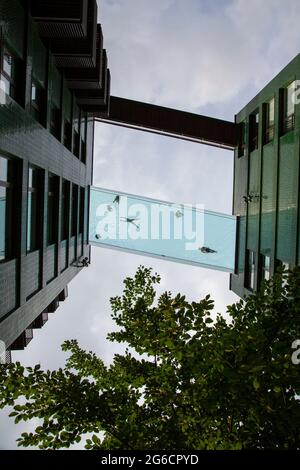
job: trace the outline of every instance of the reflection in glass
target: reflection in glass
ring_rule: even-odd
[[[0,157],[0,181],[7,182],[8,170],[8,161],[6,158]]]
[[[3,71],[10,77],[12,77],[13,73],[13,60],[12,56],[7,52],[9,51],[4,51],[3,60]]]

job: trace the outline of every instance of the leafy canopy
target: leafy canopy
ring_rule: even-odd
[[[288,276],[279,274],[265,284],[260,292],[228,307],[227,314],[231,320],[227,322],[219,313],[214,321],[210,316],[214,305],[209,295],[198,302],[190,302],[182,295],[172,296],[170,292],[165,292],[156,300],[156,287],[161,278],[150,269],[140,267],[134,277],[125,279],[123,295],[111,299],[112,316],[118,326],[118,330],[107,335],[110,341],[126,343],[129,347],[124,355],[116,354],[109,367],[93,353],[82,350],[75,340],[65,342],[62,347],[69,355],[64,368],[53,371],[44,371],[38,366],[26,369],[19,363],[1,366],[0,383],[0,407],[13,406],[12,416],[16,422],[40,418],[41,423],[33,433],[23,433],[18,441],[21,446],[37,446],[42,449],[66,448],[82,439],[87,432],[93,435],[85,444],[86,449],[227,449],[300,448],[300,402],[295,395],[300,394],[300,367],[291,362],[292,344],[300,335],[300,273],[296,270]]]

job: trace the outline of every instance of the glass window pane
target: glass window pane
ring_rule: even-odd
[[[40,221],[39,214],[38,206],[41,202],[40,197],[40,191],[38,185],[38,180],[39,170],[30,167],[28,174],[28,188],[27,211],[27,250],[32,251],[38,248],[38,237]]]
[[[31,99],[32,101],[36,101],[37,97],[37,88],[35,84],[33,82],[32,84],[31,95]]]
[[[1,79],[0,86],[3,91],[8,95],[10,95],[10,83],[8,79],[2,75],[1,74]]]
[[[86,130],[87,118],[84,116],[82,116],[81,121],[81,139],[84,143],[86,140]]]
[[[78,187],[77,185],[73,185],[72,198],[72,219],[71,223],[72,229],[72,236],[74,236],[77,234],[77,230],[78,210]]]
[[[48,237],[47,242],[49,246],[57,242],[57,236],[58,214],[58,186],[59,182],[57,176],[50,175],[48,181],[48,212],[47,229]]]
[[[269,103],[269,124],[270,126],[274,124],[275,114],[275,102],[274,97]]]
[[[64,180],[62,187],[62,191],[61,210],[61,240],[65,240],[68,238],[69,226],[69,208],[70,190],[70,186],[68,182]]]
[[[6,226],[6,188],[2,187],[0,187],[0,261],[5,259],[5,246]]]
[[[4,51],[3,58],[3,70],[8,76],[12,78],[13,76],[13,57],[7,52],[9,51]]]
[[[286,115],[288,116],[292,116],[290,115],[294,114],[294,98],[295,86],[295,82],[294,80],[287,88],[287,100]]]
[[[8,160],[6,158],[0,157],[0,180],[6,182],[7,182],[8,166]]]
[[[31,168],[29,168],[28,186],[29,188],[33,188],[33,169]]]
[[[36,193],[28,193],[28,200],[27,223],[27,250],[30,251],[34,250],[36,247],[36,234],[37,226],[36,228],[37,220],[37,210],[36,197]]]

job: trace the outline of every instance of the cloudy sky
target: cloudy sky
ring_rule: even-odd
[[[278,72],[300,51],[300,1],[294,0],[196,0],[98,0],[100,21],[102,25],[112,78],[112,95],[149,102],[230,120]],[[15,359],[28,366],[38,362],[45,368],[56,368],[64,365],[65,356],[60,350],[61,343],[68,338],[77,338],[82,347],[93,350],[109,363],[117,347],[106,342],[106,335],[113,327],[110,317],[109,298],[121,292],[123,277],[134,274],[139,264],[153,267],[162,277],[161,290],[185,293],[189,299],[197,300],[210,292],[215,300],[216,311],[224,312],[228,304],[238,299],[229,289],[229,275],[222,273],[100,248],[92,248],[92,265],[83,271],[69,286],[69,297],[51,317],[43,329],[35,331],[34,339],[25,351],[13,354]],[[174,202],[204,204],[207,209],[231,213],[232,197],[233,156],[232,152],[103,124],[96,124],[94,185]],[[12,449],[16,447],[15,440],[24,430],[30,430],[29,423],[16,425],[8,419],[6,410],[0,414],[0,449]]]

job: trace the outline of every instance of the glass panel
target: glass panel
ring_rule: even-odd
[[[78,210],[78,187],[77,185],[73,185],[72,196],[72,219],[71,224],[72,236],[74,236],[77,234],[77,230]]]
[[[0,261],[5,259],[5,246],[6,226],[6,188],[2,187],[0,187]]]
[[[86,130],[87,118],[84,116],[82,116],[81,121],[81,139],[84,143],[86,140]]]
[[[33,102],[36,101],[37,97],[37,88],[35,84],[33,82],[32,84],[31,95],[31,99]]]
[[[270,268],[270,257],[266,256],[265,257],[265,268],[268,269]]]
[[[34,117],[37,121],[41,122],[43,105],[43,89],[38,85],[34,82],[32,82],[31,93],[31,112]]]
[[[34,250],[36,247],[36,234],[37,226],[36,228],[37,220],[37,210],[36,197],[36,193],[30,193],[29,191],[28,195],[28,199],[27,220],[27,250],[30,251]]]
[[[275,102],[274,97],[269,103],[269,121],[269,126],[270,126],[274,125],[275,113]]]
[[[254,284],[255,268],[255,256],[254,252],[250,252],[250,284],[250,288],[252,289],[254,288]]]
[[[27,251],[31,251],[37,248],[37,244],[38,224],[39,223],[38,216],[38,196],[39,198],[38,189],[38,170],[33,168],[29,167],[28,176],[28,189],[27,212]]]
[[[294,114],[294,106],[295,108],[294,99],[295,86],[295,82],[294,80],[287,88],[287,97],[286,116],[288,117]]]
[[[2,75],[0,77],[1,82],[0,83],[0,88],[8,95],[10,95],[10,84],[9,80]]]
[[[85,199],[85,192],[84,188],[80,188],[80,205],[79,224],[79,233],[83,234],[84,232],[84,217]]]
[[[8,160],[6,158],[0,157],[0,180],[6,182],[7,182],[8,166]]]
[[[58,181],[56,176],[50,175],[48,181],[48,218],[47,223],[48,241],[47,239],[48,245],[53,244],[57,242],[57,234],[58,212],[57,208],[58,204]]]
[[[28,186],[29,188],[33,188],[33,169],[31,168],[29,168],[28,184]]]
[[[230,272],[234,271],[236,228],[236,220],[234,216],[207,211],[200,205],[195,206],[174,204],[153,199],[116,192],[93,187],[90,193],[90,217],[89,234],[90,242],[97,246],[114,248],[135,253],[164,258],[174,261]]]
[[[79,109],[77,104],[75,104],[74,107],[73,115],[73,119],[74,131],[75,129],[78,134],[79,132],[79,125],[80,121],[79,114]]]
[[[258,147],[258,140],[259,120],[259,113],[254,114],[250,115],[249,126],[250,124],[250,141],[249,143],[250,147],[250,151],[256,150]]]
[[[12,78],[13,76],[13,57],[7,52],[9,51],[4,51],[3,58],[3,70],[8,76]]]
[[[65,240],[68,238],[69,218],[69,200],[70,196],[69,192],[70,192],[69,188],[70,188],[68,181],[64,181],[62,187],[61,217],[61,240]]]

